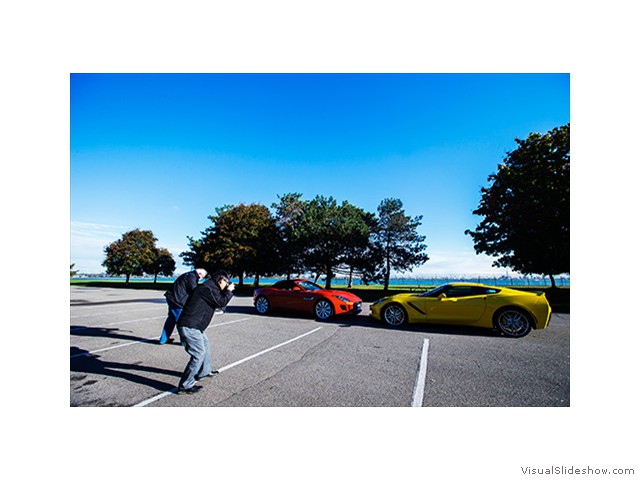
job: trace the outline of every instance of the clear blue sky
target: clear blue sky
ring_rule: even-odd
[[[516,148],[514,138],[525,138],[530,132],[545,132],[570,121],[569,74],[255,74],[158,74],[71,74],[71,260],[82,273],[102,272],[103,247],[134,227],[153,230],[159,245],[172,251],[178,263],[178,273],[186,270],[177,255],[187,249],[187,236],[196,236],[211,224],[207,217],[220,205],[257,202],[269,206],[285,193],[300,192],[306,200],[320,194],[346,200],[373,213],[383,198],[401,198],[408,215],[424,215],[421,233],[425,235],[431,260],[411,274],[503,274],[507,270],[490,268],[491,258],[474,254],[472,241],[463,231],[474,228],[481,219],[471,214],[480,201],[480,190],[508,152]]]

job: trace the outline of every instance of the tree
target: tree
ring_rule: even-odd
[[[70,277],[77,275],[78,271],[74,270],[75,264],[76,263],[71,263],[70,266]]]
[[[348,288],[353,288],[353,278],[354,274],[358,274],[362,278],[367,279],[375,270],[375,250],[370,241],[371,237],[371,233],[375,227],[376,221],[375,215],[348,203],[344,202],[341,208],[343,246],[344,250],[339,260],[341,264],[345,266],[346,273],[348,274]],[[340,271],[337,267],[336,271]]]
[[[258,204],[242,204],[235,206],[227,205],[217,208],[214,215],[208,217],[213,224],[202,233],[203,237],[199,241],[189,237],[190,251],[180,254],[186,263],[203,267],[209,271],[214,271],[221,268],[228,271],[239,278],[239,286],[243,285],[245,273],[255,275],[257,283],[259,276],[274,274],[278,264],[277,240],[277,232],[275,220],[266,206]]]
[[[172,254],[168,250],[164,248],[160,248],[158,251],[158,255],[151,269],[150,273],[154,274],[154,283],[157,283],[157,278],[159,274],[166,276],[171,276],[174,272],[176,267],[176,263],[174,259]]]
[[[543,134],[531,133],[526,140],[515,139],[518,148],[508,153],[503,163],[499,165],[496,173],[489,176],[490,187],[481,189],[482,195],[479,206],[473,213],[485,217],[474,230],[464,232],[472,237],[476,253],[482,252],[495,257],[494,266],[511,268],[523,274],[541,274],[549,276],[555,288],[554,274],[569,273],[570,259],[570,203],[569,199],[570,185],[569,177],[570,157],[570,123]]]
[[[378,276],[384,280],[384,289],[388,290],[391,271],[396,270],[401,272],[410,271],[415,267],[426,262],[430,257],[423,251],[428,247],[424,243],[425,237],[417,234],[417,229],[421,224],[422,216],[410,217],[406,215],[403,209],[403,203],[398,199],[389,198],[383,200],[378,207],[378,222],[372,234],[373,249],[382,260],[378,267]]]
[[[277,242],[278,246],[280,264],[277,273],[283,273],[287,275],[287,280],[290,280],[291,274],[300,272],[304,269],[303,262],[303,254],[305,250],[305,245],[301,238],[301,229],[299,228],[302,214],[305,208],[305,202],[301,200],[302,194],[298,193],[289,193],[282,196],[278,196],[280,202],[271,204],[275,211],[275,223],[279,234]]]
[[[199,239],[194,239],[193,237],[187,236],[189,250],[180,253],[179,255],[183,260],[184,264],[193,266],[196,268],[204,268],[211,273],[215,270],[208,270],[212,268],[203,261],[205,256],[204,251],[205,236],[206,232],[200,232],[204,236]]]
[[[131,275],[140,275],[152,271],[154,263],[158,255],[158,251],[155,244],[157,240],[151,231],[136,229],[123,234],[121,239],[114,242],[106,246],[104,250],[106,258],[102,264],[109,275],[126,275],[126,283],[129,283]]]
[[[337,268],[341,265],[351,261],[350,255],[354,254],[357,248],[366,248],[369,236],[369,228],[365,220],[366,216],[364,211],[344,201],[340,206],[333,197],[325,197],[320,195],[305,204],[303,212],[300,216],[299,229],[300,240],[306,247],[303,256],[303,263],[306,269],[326,276],[325,285],[329,289]]]

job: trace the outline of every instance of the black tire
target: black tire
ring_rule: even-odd
[[[381,313],[381,317],[385,322],[388,325],[392,327],[397,328],[408,323],[408,315],[406,311],[400,304],[394,303],[390,303],[384,307]]]
[[[494,319],[497,329],[506,336],[512,338],[520,338],[529,334],[532,328],[532,321],[530,315],[521,309],[513,307],[507,307],[496,312]]]
[[[268,299],[264,296],[260,296],[256,299],[255,306],[256,310],[261,314],[267,314],[270,310],[270,303]]]
[[[314,305],[313,312],[314,310],[314,315],[317,320],[325,321],[330,319],[334,314],[334,310],[331,302],[325,299],[319,299]]]

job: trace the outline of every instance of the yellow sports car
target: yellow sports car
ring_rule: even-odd
[[[384,321],[392,327],[398,327],[409,322],[422,322],[426,323],[475,326],[496,329],[510,337],[523,337],[533,329],[545,329],[548,325],[551,313],[551,308],[543,292],[536,293],[472,283],[449,283],[420,294],[399,294],[380,299],[371,305],[370,314],[373,318]]]

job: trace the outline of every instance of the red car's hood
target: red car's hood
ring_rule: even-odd
[[[333,290],[327,289],[329,290],[322,290],[324,293],[337,296],[340,296],[347,299],[351,302],[362,302],[362,300],[357,296],[349,292],[348,292],[341,290]]]

